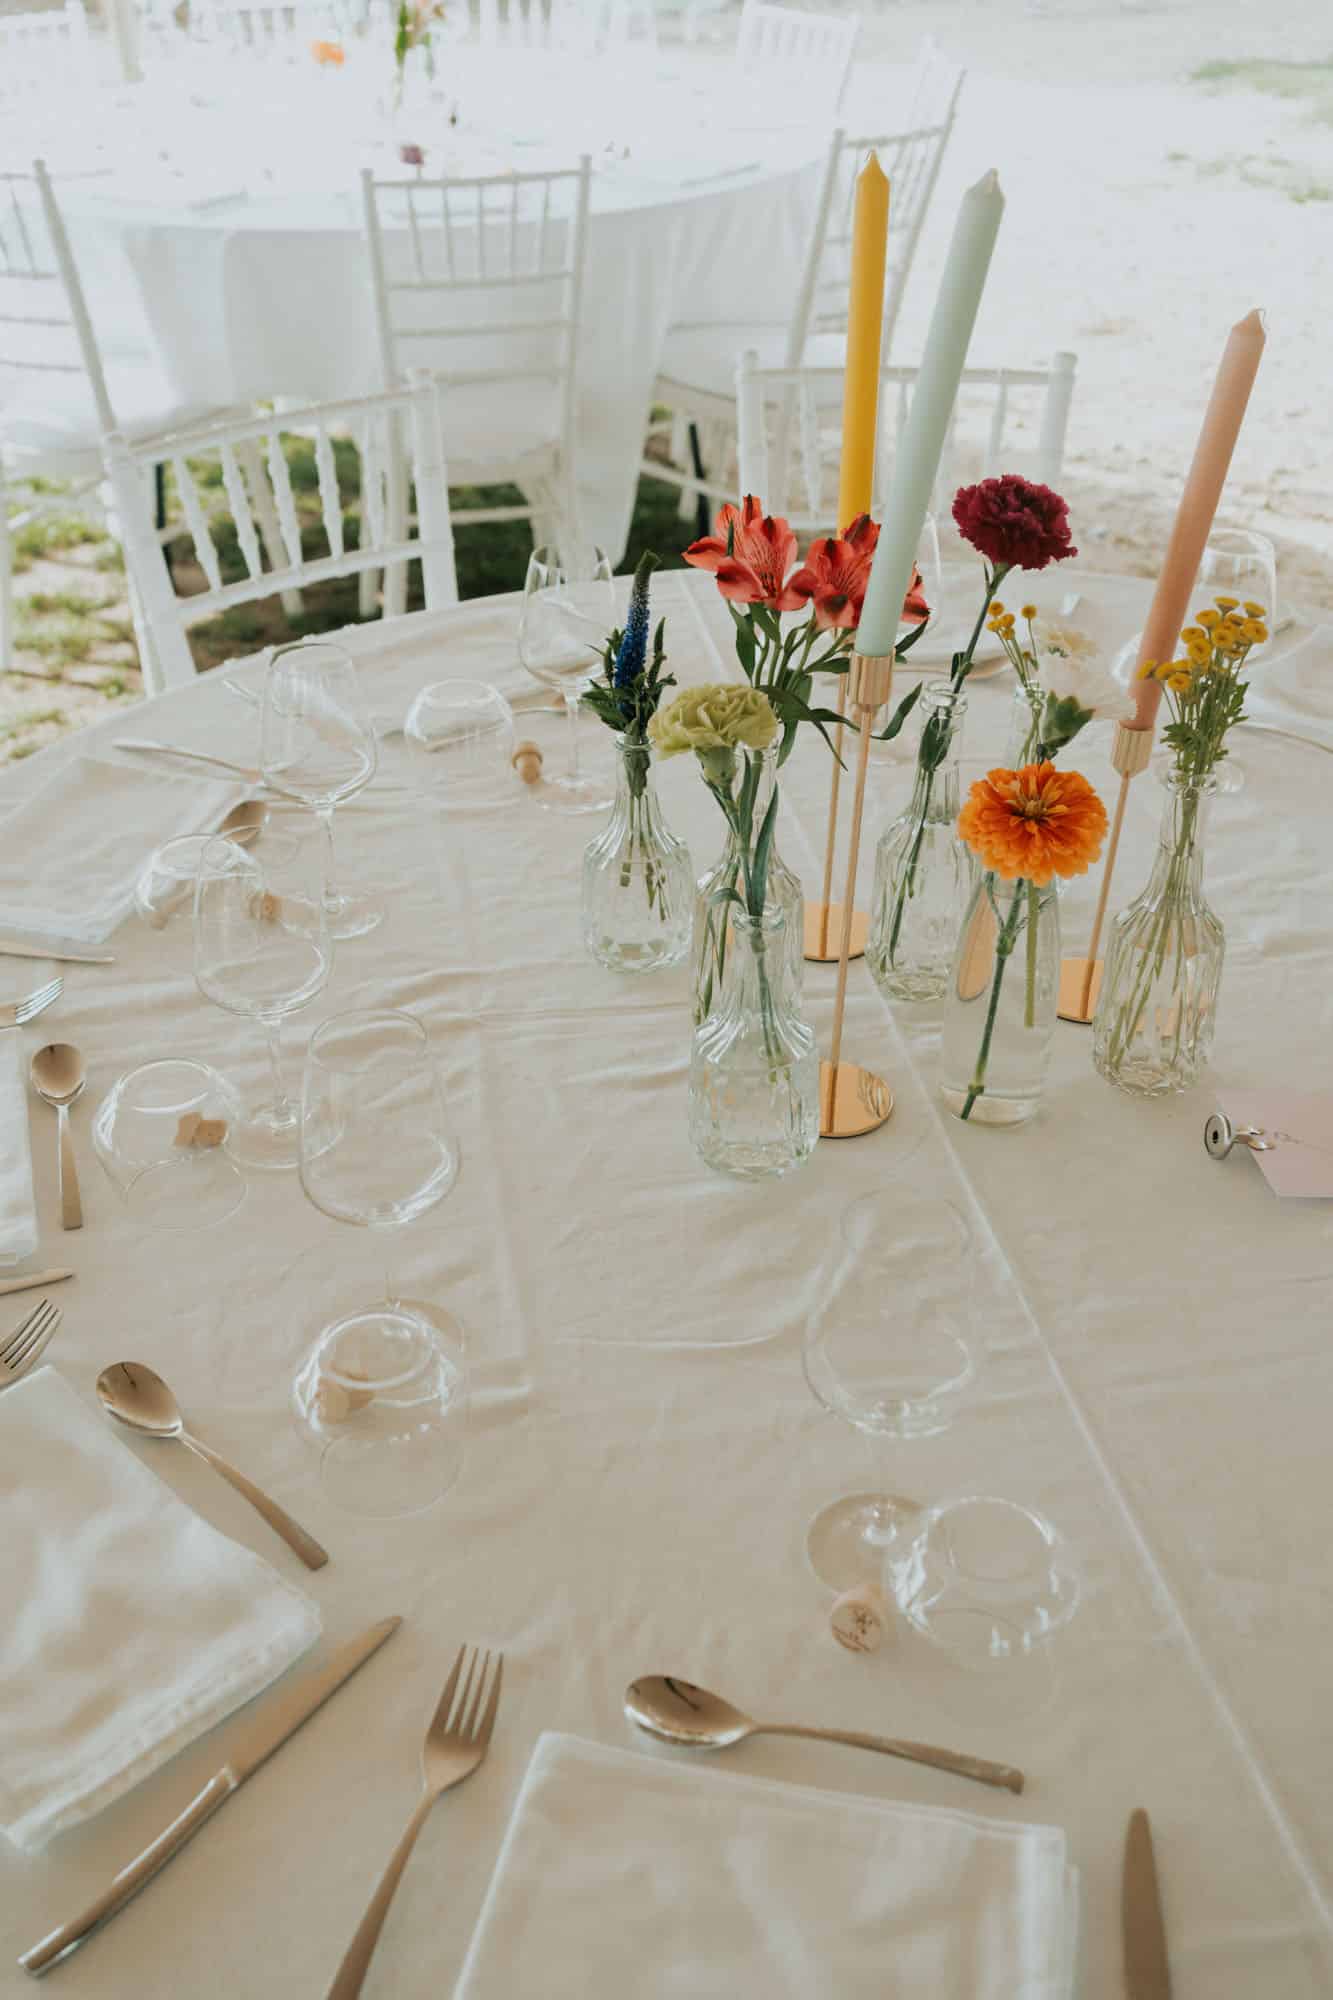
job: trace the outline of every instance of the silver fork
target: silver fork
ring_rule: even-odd
[[[18,1325],[0,1348],[0,1387],[7,1386],[29,1370],[40,1357],[63,1319],[63,1310],[43,1298]]]
[[[0,1030],[17,1027],[35,1018],[58,999],[63,989],[63,976],[58,974],[50,980],[33,991],[20,1001],[0,1008]]]
[[[437,1797],[467,1779],[483,1761],[489,1745],[500,1696],[503,1654],[495,1654],[494,1676],[486,1690],[492,1655],[464,1646],[459,1652],[430,1723],[422,1752],[422,1797],[386,1869],[328,1991],[327,2000],[353,2000],[360,1994],[387,1912],[418,1835]]]

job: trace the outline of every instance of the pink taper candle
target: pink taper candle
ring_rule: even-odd
[[[1142,637],[1136,669],[1147,659],[1159,663],[1172,658],[1189,610],[1189,600],[1220,498],[1265,344],[1263,314],[1256,308],[1230,331],[1179,506]],[[1160,681],[1135,679],[1133,690],[1136,717],[1126,727],[1138,731],[1152,731],[1163,691]]]

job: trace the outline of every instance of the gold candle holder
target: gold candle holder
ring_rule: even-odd
[[[1057,1012],[1061,1019],[1086,1026],[1093,1020],[1104,966],[1098,952],[1131,780],[1149,766],[1153,745],[1153,730],[1136,728],[1121,722],[1117,728],[1111,755],[1112,766],[1121,776],[1088,951],[1084,957],[1062,959]]]
[[[838,971],[829,1061],[820,1064],[821,1138],[856,1137],[880,1127],[892,1113],[895,1098],[887,1083],[874,1072],[841,1060],[847,977],[855,921],[855,891],[872,726],[876,713],[886,705],[891,693],[894,657],[853,653],[846,678],[848,703],[858,730],[857,765],[849,838],[848,868],[841,910]],[[826,866],[825,904],[829,884]]]

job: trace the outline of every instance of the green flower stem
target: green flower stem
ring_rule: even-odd
[[[1038,891],[1035,883],[1029,880],[1027,887],[1026,983],[1025,990],[1024,1026],[1029,1029],[1035,1027],[1035,1000],[1038,957]]]
[[[1107,1057],[1111,1068],[1118,1068],[1127,1054],[1154,987],[1164,968],[1170,938],[1175,932],[1176,984],[1183,980],[1183,940],[1176,912],[1187,890],[1189,872],[1194,856],[1200,796],[1192,785],[1181,801],[1179,829],[1149,944],[1142,954],[1140,969],[1129,994],[1115,1014]],[[1178,1008],[1176,1033],[1178,1041],[1184,1014],[1184,1007]]]
[[[996,962],[983,1032],[978,1052],[976,1068],[960,1115],[964,1121],[968,1119],[977,1098],[984,1093],[986,1072],[998,1009],[1002,983],[1009,958],[1012,952],[1023,907],[1025,882],[1020,879],[1015,885],[1012,903],[996,942]]]

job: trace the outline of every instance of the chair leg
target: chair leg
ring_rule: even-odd
[[[154,468],[154,492],[155,522],[169,575],[173,569],[169,542],[163,538],[167,525],[166,470],[164,463],[158,462]]]
[[[406,540],[410,506],[410,467],[396,421],[392,421],[390,438],[386,504],[386,538],[391,543]],[[387,566],[384,574],[383,613],[386,618],[400,616],[406,611],[408,592],[408,564],[404,561]]]
[[[689,435],[692,469],[702,483],[706,478],[707,474],[702,454],[700,438],[697,424],[690,422]],[[707,495],[700,490],[696,497],[696,528],[699,539],[708,536],[711,530],[710,505]]]
[[[287,559],[274,500],[257,441],[253,439],[237,443],[237,456],[242,468],[262,541],[273,568],[287,567]],[[300,618],[303,610],[303,598],[300,589],[287,589],[279,594],[284,613],[289,620]]]

